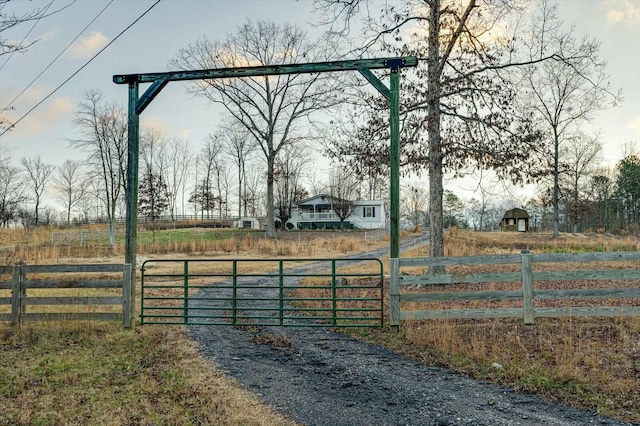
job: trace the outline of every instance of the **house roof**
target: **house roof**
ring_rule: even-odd
[[[319,195],[312,196],[294,203],[296,205],[313,204],[312,201],[319,199],[325,198],[329,204],[332,200],[342,201],[338,198],[325,194],[317,194]],[[353,202],[357,205],[368,204],[382,205],[384,202],[384,200],[356,200]]]
[[[512,218],[529,218],[529,216],[527,212],[523,209],[518,208],[514,208],[514,209],[509,210],[504,214],[503,219]]]
[[[317,199],[321,199],[322,197],[327,198],[334,198],[326,194],[319,194],[314,196],[306,198],[295,203],[294,202],[295,205],[306,204],[310,203],[313,200]]]

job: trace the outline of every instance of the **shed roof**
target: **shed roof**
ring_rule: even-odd
[[[529,218],[529,216],[527,212],[523,209],[518,208],[514,208],[514,209],[509,210],[504,214],[503,219],[510,218]]]

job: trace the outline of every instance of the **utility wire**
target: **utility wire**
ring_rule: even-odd
[[[42,17],[42,15],[40,15],[35,21],[31,28],[23,38],[17,46],[17,49],[20,49],[27,38],[35,28],[36,26],[39,22]],[[2,65],[0,67],[0,71],[6,65],[16,51],[17,50],[12,50],[11,52]],[[46,14],[47,11],[51,6],[55,0],[52,0],[45,8],[43,11],[43,14]]]
[[[17,100],[48,70],[71,45],[86,31],[89,26],[95,22],[100,15],[112,4],[114,0],[111,0],[81,31],[72,41],[68,43],[66,47],[39,73],[8,105],[3,109],[9,109],[13,104]]]
[[[99,55],[121,36],[141,19],[157,5],[162,0],[158,0],[152,5],[129,25],[124,29],[112,40],[69,77],[58,86],[22,116],[3,131],[0,135],[1,137],[3,135],[13,128],[39,106],[54,94],[88,65]]]

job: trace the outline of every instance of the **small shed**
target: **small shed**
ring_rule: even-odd
[[[260,229],[261,225],[260,226],[260,222],[257,218],[253,217],[243,217],[233,222],[233,227],[235,228],[252,229]]]
[[[500,231],[508,231],[527,232],[529,229],[529,217],[528,213],[524,210],[519,208],[515,208],[507,211],[504,215],[500,224]]]

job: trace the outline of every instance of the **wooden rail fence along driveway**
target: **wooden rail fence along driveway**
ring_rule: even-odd
[[[14,326],[24,321],[63,320],[80,320],[121,321],[125,327],[129,328],[132,323],[132,306],[130,297],[131,291],[132,275],[131,264],[93,264],[91,265],[17,265],[12,268],[12,282],[0,282],[0,290],[11,290],[11,297],[0,297],[0,305],[11,305],[11,313],[0,313],[0,321],[10,321]],[[105,294],[97,296],[51,296],[50,294],[69,289],[94,289]],[[95,305],[99,306],[112,305],[118,305],[122,307],[121,311],[89,311],[85,308],[83,312],[74,311],[68,306]],[[29,278],[28,274],[72,274],[75,273],[83,274],[82,280],[69,278],[63,280],[58,278],[33,280]],[[114,273],[122,274],[122,279],[84,279],[85,274]],[[51,312],[27,312],[27,306],[56,306]],[[41,292],[46,290],[46,295],[29,295],[28,291],[33,289]],[[121,289],[121,295],[114,296],[111,289]],[[57,309],[64,306],[64,309]]]
[[[580,281],[640,280],[640,270],[634,265],[633,269],[583,270],[563,271],[533,271],[532,264],[543,263],[603,262],[636,262],[640,260],[640,252],[532,254],[525,250],[519,255],[501,255],[462,257],[412,258],[391,258],[390,310],[390,326],[397,330],[402,320],[410,320],[454,318],[505,318],[522,317],[525,324],[533,324],[535,319],[540,317],[615,316],[640,316],[640,303],[630,306],[546,307],[534,307],[534,301],[548,299],[598,299],[640,298],[640,288],[534,289],[534,282],[575,280]],[[401,267],[425,267],[463,265],[497,265],[502,264],[520,264],[520,272],[403,275]],[[523,306],[511,308],[402,310],[403,304],[410,303],[489,301],[499,301],[520,299]],[[501,283],[520,281],[522,288],[518,290],[457,292],[453,291],[400,293],[400,287],[444,286],[460,284]]]

